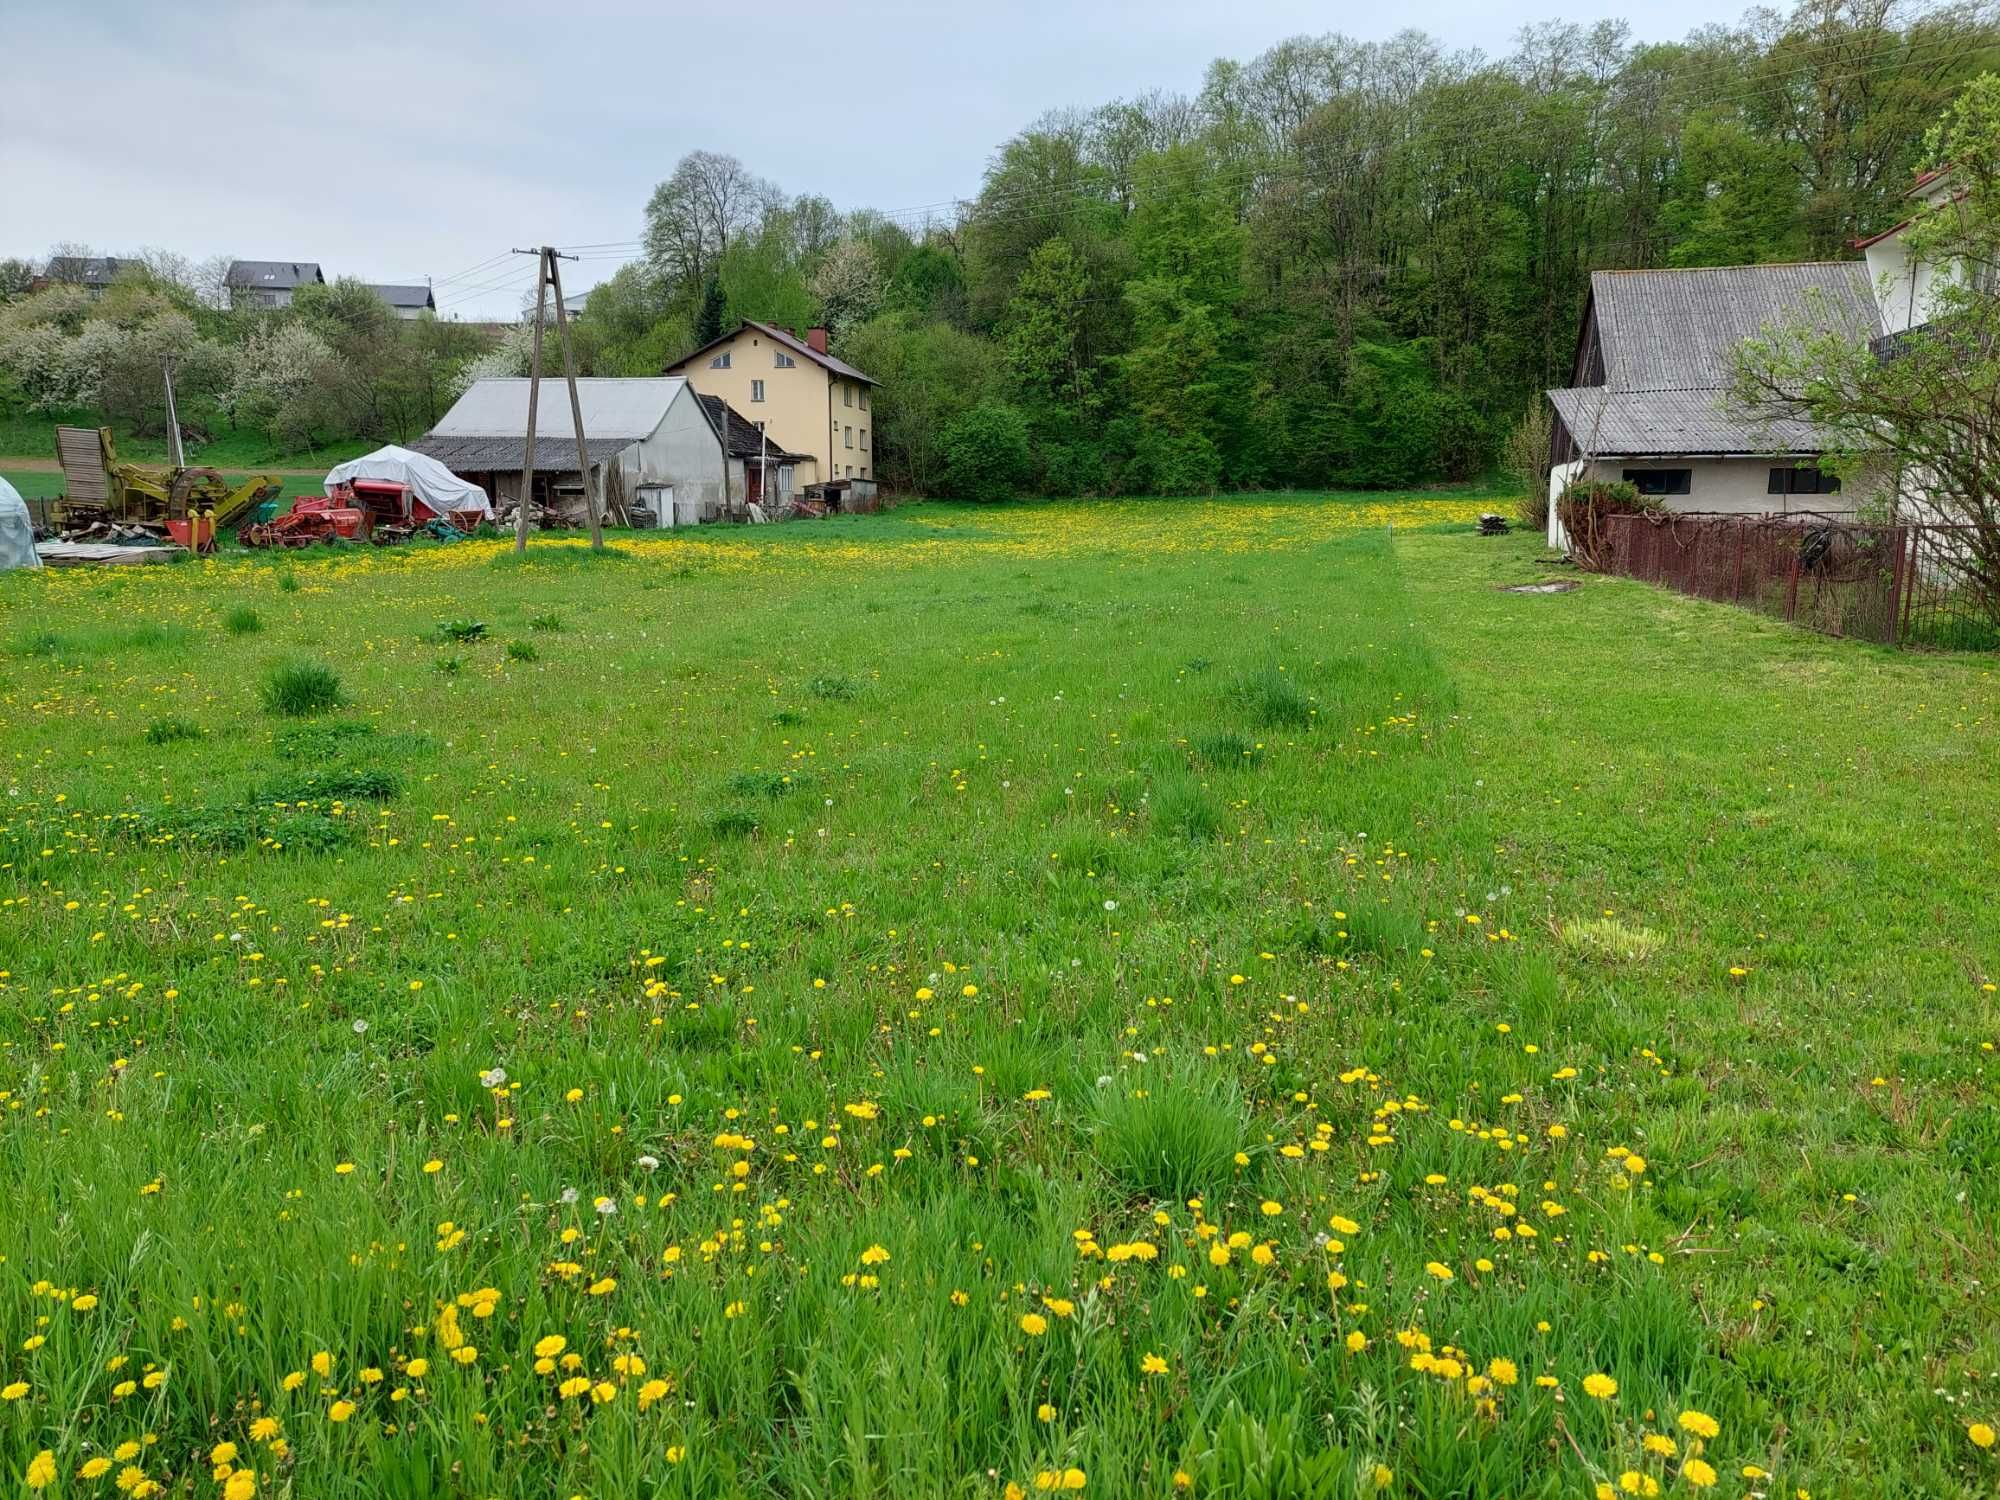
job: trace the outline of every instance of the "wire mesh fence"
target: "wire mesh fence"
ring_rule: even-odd
[[[1965,650],[2000,650],[2000,604],[1993,589],[1982,587],[1981,549],[1973,527],[1924,523],[1873,524],[1817,514],[1757,515],[1669,513],[1607,516],[1597,559],[1603,571],[1662,585],[1690,595],[1738,605],[1825,633],[1889,644]]]

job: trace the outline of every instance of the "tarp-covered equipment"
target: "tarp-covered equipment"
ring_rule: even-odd
[[[32,520],[27,505],[17,490],[4,479],[0,477],[0,571],[39,568],[42,564],[35,547]]]
[[[436,459],[393,444],[369,454],[334,467],[326,476],[325,485],[330,492],[357,479],[385,480],[409,486],[413,499],[437,517],[447,517],[472,511],[490,520],[494,509],[485,491],[461,478]]]

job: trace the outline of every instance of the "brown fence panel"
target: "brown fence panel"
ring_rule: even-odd
[[[1950,649],[2000,649],[2000,613],[1991,601],[1994,590],[1980,588],[1971,528],[1930,524],[1873,524],[1815,514],[1751,515],[1684,513],[1610,516],[1604,520],[1603,571],[1663,586],[1689,595],[1736,605],[1835,636]]]

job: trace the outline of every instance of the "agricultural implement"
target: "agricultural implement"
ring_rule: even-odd
[[[216,469],[201,467],[141,465],[118,460],[110,428],[57,427],[57,452],[65,478],[65,496],[57,511],[60,526],[67,531],[99,526],[120,530],[135,528],[162,533],[198,552],[212,550],[216,533],[238,522],[281,491],[279,478],[266,474],[249,476],[232,488]]]
[[[296,548],[323,542],[360,540],[370,529],[370,515],[361,508],[339,504],[326,497],[300,497],[288,513],[266,520],[255,521],[239,530],[238,539],[243,546]]]

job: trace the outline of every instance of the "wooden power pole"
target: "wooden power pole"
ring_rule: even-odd
[[[534,250],[514,250],[518,254],[535,254],[538,259],[535,318],[532,334],[524,464],[522,474],[522,489],[517,510],[514,551],[517,556],[525,552],[530,521],[529,514],[533,499],[543,318],[547,288],[545,248]]]
[[[592,549],[603,550],[602,515],[599,499],[592,486],[590,464],[558,264],[561,259],[576,257],[559,255],[553,246],[544,245],[528,250],[516,248],[513,253],[537,256],[536,311],[532,337],[527,416],[527,432],[520,507],[517,512],[515,553],[525,552],[534,479],[542,337],[547,298],[554,293],[555,314],[573,423],[578,465],[590,524]]]
[[[573,422],[579,467],[589,519],[592,550],[603,550],[603,542],[600,498],[593,489],[590,465],[576,381],[575,364],[567,328],[566,312],[558,264],[561,258],[553,247],[543,246],[547,274],[554,295],[556,319]]]

